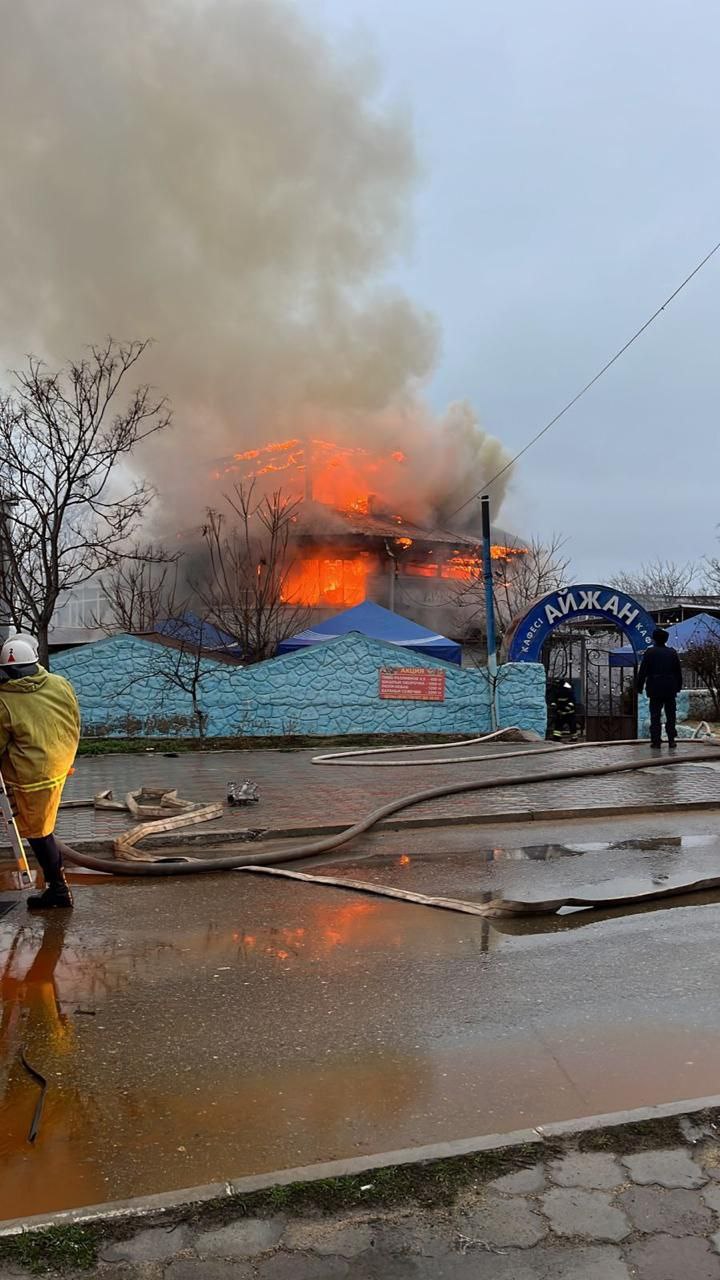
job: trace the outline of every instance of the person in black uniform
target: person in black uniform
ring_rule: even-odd
[[[560,740],[566,731],[573,739],[577,736],[576,706],[570,681],[564,681],[557,687],[553,699],[550,704],[551,736],[555,740]]]
[[[653,645],[644,655],[640,665],[638,679],[638,693],[647,689],[650,707],[651,747],[660,750],[662,740],[661,715],[664,711],[669,747],[674,750],[676,743],[676,698],[683,685],[682,669],[677,651],[667,645],[668,632],[658,627],[653,631]]]

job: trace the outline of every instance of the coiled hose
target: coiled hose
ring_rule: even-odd
[[[306,842],[261,852],[205,859],[183,858],[159,859],[152,861],[128,861],[98,857],[78,852],[64,842],[57,840],[66,862],[91,870],[120,876],[139,877],[188,875],[238,869],[243,867],[282,864],[327,853],[349,842],[391,816],[416,805],[453,795],[502,787],[525,786],[541,782],[570,780],[676,765],[680,759],[676,754],[658,758],[650,756],[646,759],[537,773],[525,773],[512,778],[484,778],[440,785],[397,798],[376,809],[342,832]],[[570,744],[562,747],[544,747],[533,750],[501,753],[492,756],[448,758],[423,762],[448,764],[477,759],[484,761],[578,750],[601,746],[642,745],[643,739],[624,742]],[[693,755],[695,762],[720,761],[720,742],[712,749],[699,741],[693,744],[699,748]],[[442,744],[430,744],[420,748],[383,748],[378,751],[427,750]],[[497,737],[498,733],[467,741],[464,745]],[[344,754],[369,754],[369,750]],[[313,763],[326,763],[320,757]]]

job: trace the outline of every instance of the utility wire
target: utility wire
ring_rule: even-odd
[[[720,248],[720,240],[694,268],[658,308],[632,336],[573,398],[513,457],[497,472],[473,495],[446,517],[447,522],[451,520],[467,506],[481,496],[541,439],[593,386],[620,358],[649,327],[717,252]]]

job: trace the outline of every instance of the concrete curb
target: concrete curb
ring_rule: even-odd
[[[547,1142],[592,1132],[615,1131],[641,1123],[691,1116],[704,1112],[720,1110],[720,1094],[618,1112],[554,1122],[532,1128],[412,1148],[276,1171],[178,1190],[19,1219],[0,1221],[0,1239],[20,1234],[24,1231],[80,1224],[110,1227],[129,1220],[161,1222],[166,1215],[177,1216],[177,1211],[234,1197],[240,1197],[278,1186],[352,1176],[377,1169],[534,1145],[540,1148]]]
[[[720,791],[717,800],[676,801],[650,806],[621,805],[589,806],[560,809],[510,810],[499,813],[391,820],[377,825],[376,831],[403,831],[470,826],[492,826],[519,825],[546,822],[647,816],[720,810]],[[166,850],[183,848],[210,849],[217,847],[237,845],[261,847],[271,841],[321,837],[343,833],[349,824],[314,824],[271,829],[249,828],[243,829],[217,828],[213,830],[169,833],[145,840],[142,847],[146,850]],[[112,855],[114,838],[75,837],[71,844],[80,852]],[[8,846],[0,843],[0,870],[7,859]]]
[[[665,814],[720,809],[720,790],[717,800],[675,801],[650,806],[630,805],[583,806],[559,809],[525,809],[470,815],[393,819],[378,824],[373,830],[382,831],[423,830],[443,827],[507,825],[549,821],[567,821],[580,819]],[[322,824],[318,823],[274,828],[250,828],[242,829],[218,828],[201,831],[175,832],[148,838],[143,843],[143,849],[158,849],[182,846],[201,848],[237,843],[262,845],[274,840],[311,838],[343,833],[351,823]],[[101,853],[112,852],[113,838],[77,837],[71,843],[80,851]],[[254,835],[260,829],[261,836]]]

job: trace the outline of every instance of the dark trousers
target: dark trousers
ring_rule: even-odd
[[[576,734],[577,728],[575,712],[558,715],[553,727],[553,736],[561,736],[563,732],[567,732],[572,735]]]
[[[651,742],[653,746],[660,746],[662,739],[661,715],[664,711],[668,741],[672,743],[676,738],[676,694],[656,696],[649,696],[650,714],[650,730]]]
[[[61,853],[53,834],[42,838],[29,838],[29,844],[47,882],[51,883],[57,880],[63,868],[63,861]]]

